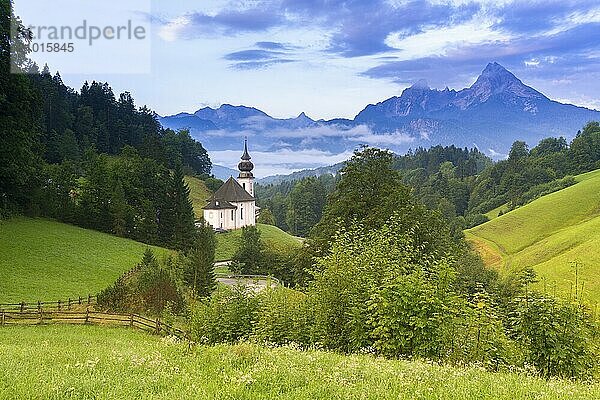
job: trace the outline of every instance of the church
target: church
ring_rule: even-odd
[[[238,165],[239,173],[237,180],[231,177],[218,189],[208,201],[208,203],[203,209],[203,215],[205,220],[215,229],[232,230],[239,229],[246,226],[254,226],[256,222],[257,209],[254,194],[254,177],[252,173],[254,167],[247,149],[247,140],[245,140],[243,154]]]

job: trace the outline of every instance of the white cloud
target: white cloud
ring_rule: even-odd
[[[376,146],[374,145],[394,146],[414,142],[415,138],[407,134],[403,133],[397,131],[396,133],[388,134],[375,134],[363,135],[351,138],[350,140],[357,142]]]
[[[488,151],[488,155],[493,159],[497,159],[495,160],[501,159],[505,159],[509,156],[506,154],[500,153],[496,151],[493,149],[489,148]]]
[[[311,149],[295,151],[288,149],[283,149],[276,151],[268,152],[252,151],[252,160],[255,164],[254,175],[258,178],[276,174],[288,174],[296,171],[324,166],[332,165],[347,160],[352,156],[352,152],[345,152],[336,154],[315,149]],[[209,155],[214,164],[222,165],[236,170],[240,155],[238,150],[224,150],[222,151],[210,151]]]
[[[540,62],[540,60],[535,58],[533,58],[529,60],[525,60],[524,63],[526,67],[535,67],[539,66]]]
[[[434,56],[446,55],[448,51],[460,48],[468,45],[472,45],[496,42],[506,42],[512,38],[508,33],[499,31],[493,28],[494,23],[497,21],[488,17],[482,16],[476,16],[469,21],[462,24],[443,27],[433,26],[425,28],[423,32],[411,36],[405,37],[403,32],[396,32],[389,35],[386,39],[385,43],[391,47],[400,50],[401,57],[407,59]]]
[[[320,125],[318,126],[294,129],[276,129],[265,132],[266,136],[282,138],[300,138],[304,139],[328,137],[355,137],[359,136],[370,135],[371,131],[369,127],[365,125],[359,125],[349,129],[338,125]]]
[[[192,22],[190,16],[182,15],[171,20],[166,24],[160,27],[158,35],[164,40],[168,42],[172,42],[176,41],[185,30],[187,28],[191,25]]]

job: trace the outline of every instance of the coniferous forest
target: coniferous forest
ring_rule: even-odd
[[[183,173],[208,176],[211,169],[211,162],[205,149],[185,131],[176,132],[160,126],[153,111],[144,106],[137,106],[131,94],[126,92],[116,96],[108,83],[86,82],[78,92],[62,83],[59,72],[52,74],[48,66],[40,68],[27,59],[26,40],[12,42],[9,36],[12,13],[9,1],[2,1],[0,28],[1,47],[0,62],[0,129],[2,133],[0,145],[0,215],[4,217],[21,213],[31,216],[45,216],[148,243],[175,248],[186,248],[192,240],[194,217],[183,180]],[[11,61],[15,64],[24,74],[9,73]],[[10,47],[18,57],[11,58]]]

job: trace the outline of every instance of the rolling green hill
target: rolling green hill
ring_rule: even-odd
[[[202,208],[207,204],[207,200],[212,194],[203,181],[197,178],[186,175],[184,179],[190,190],[190,199],[192,202],[194,213],[197,219],[201,218],[203,216],[203,212]]]
[[[482,255],[487,265],[497,268],[502,272],[533,266],[540,280],[539,287],[545,286],[547,291],[555,291],[564,294],[569,294],[575,282],[575,269],[570,263],[579,262],[579,284],[583,283],[585,296],[592,302],[600,302],[600,169],[576,177],[578,184],[543,197],[481,225],[466,231],[466,236]]]
[[[315,350],[299,351],[289,347],[272,348],[246,343],[232,345],[194,346],[124,328],[53,325],[55,326],[0,327],[0,399],[263,399],[492,399],[496,400],[539,399],[566,399],[571,400],[600,398],[600,385],[596,383],[579,383],[563,380],[546,380],[522,374],[505,372],[491,373],[479,368],[456,368],[419,361],[388,360],[367,355],[345,355]]]
[[[15,218],[7,221],[0,221],[0,303],[25,301],[66,299],[96,293],[111,284],[124,272],[135,266],[140,260],[148,245],[130,240],[45,219]],[[151,246],[159,256],[167,254],[168,250]]]
[[[262,224],[257,224],[258,228],[261,233],[261,238],[267,245],[276,247],[283,246],[300,246],[302,242],[300,238],[295,237],[274,226]],[[241,230],[236,230],[225,233],[217,234],[217,244],[216,261],[230,260],[239,246],[241,239]]]

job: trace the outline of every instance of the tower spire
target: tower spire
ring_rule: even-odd
[[[247,149],[247,138],[245,138],[244,143],[244,151],[239,164],[238,163],[238,168],[240,171],[240,177],[241,177],[246,174],[252,175],[251,171],[253,170],[254,166],[252,162],[250,161],[251,159]]]
[[[245,137],[244,142],[244,150],[243,154],[241,158],[241,160],[247,161],[251,159],[251,158],[248,152],[247,147],[247,137]]]

